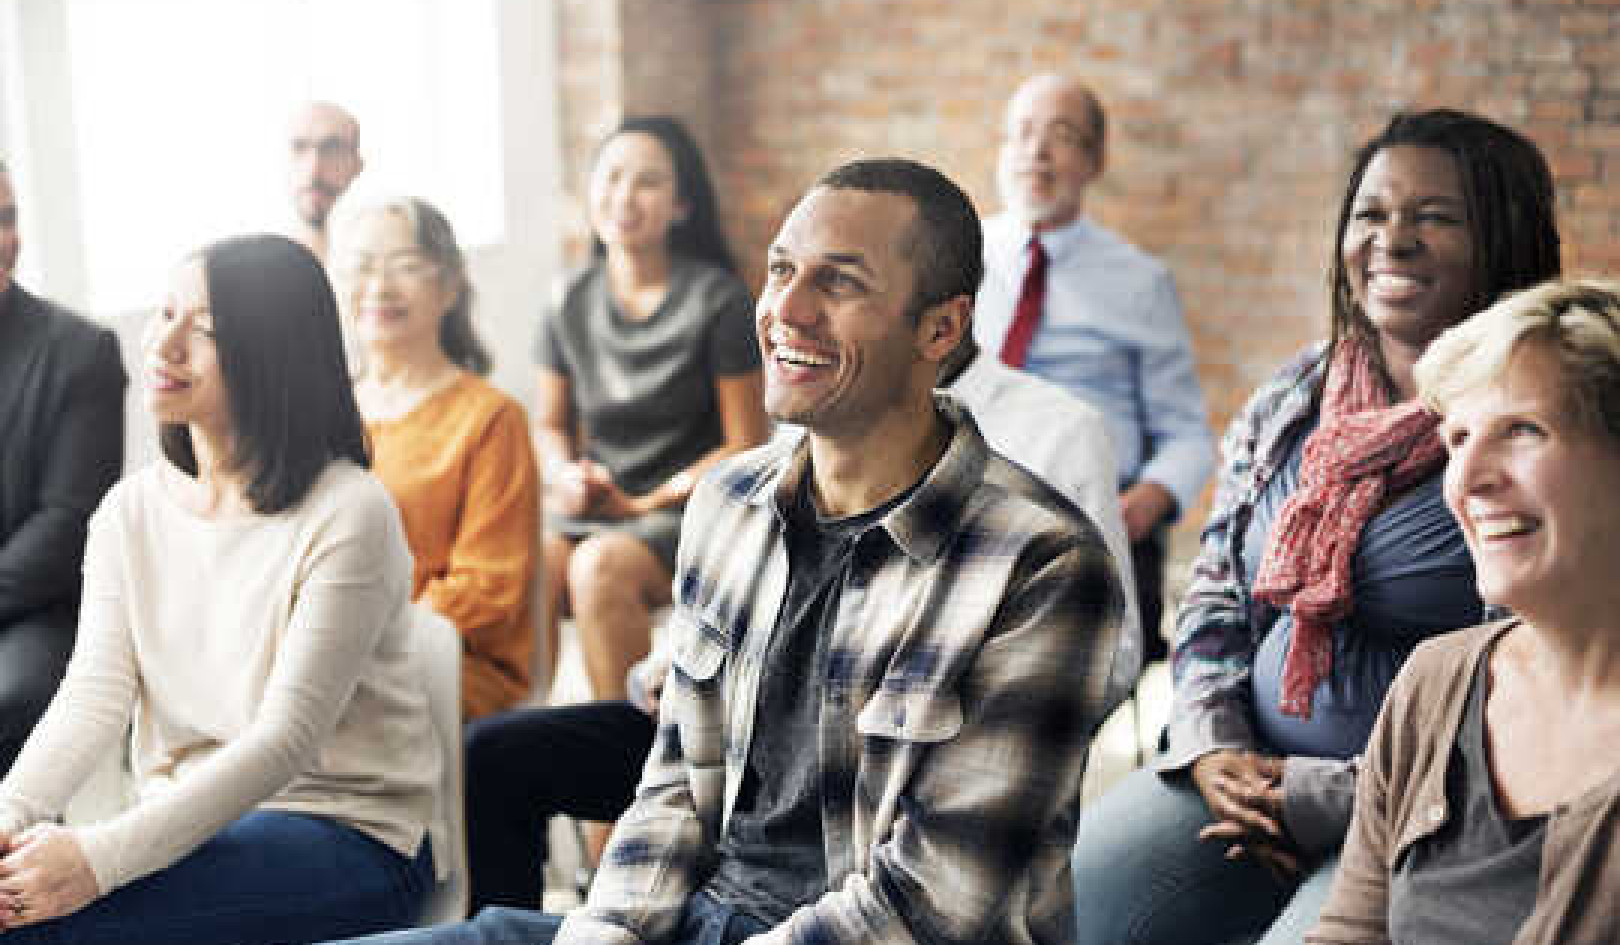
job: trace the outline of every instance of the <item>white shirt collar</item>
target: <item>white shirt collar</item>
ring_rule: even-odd
[[[1059,227],[1042,232],[1039,237],[1049,259],[1061,259],[1079,246],[1085,243],[1092,233],[1093,227],[1083,215],[1077,215],[1072,221]]]

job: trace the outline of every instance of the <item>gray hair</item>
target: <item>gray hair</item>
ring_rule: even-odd
[[[474,291],[468,275],[465,256],[445,215],[430,203],[419,197],[391,195],[378,197],[341,200],[332,218],[333,248],[344,244],[361,218],[394,212],[406,220],[414,233],[419,248],[440,270],[440,278],[458,288],[457,296],[440,322],[439,343],[446,356],[458,366],[474,374],[487,375],[492,367],[492,358],[475,331],[472,318]]]

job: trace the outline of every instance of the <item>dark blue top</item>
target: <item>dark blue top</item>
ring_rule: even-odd
[[[1353,608],[1348,617],[1333,628],[1334,656],[1332,675],[1314,691],[1310,719],[1286,715],[1280,710],[1282,672],[1294,624],[1292,616],[1255,600],[1254,621],[1264,634],[1253,663],[1251,685],[1256,732],[1277,754],[1348,758],[1364,749],[1388,686],[1416,643],[1434,634],[1479,623],[1483,608],[1475,590],[1473,566],[1461,531],[1442,499],[1443,470],[1392,500],[1367,523],[1353,560]],[[1301,430],[1286,461],[1260,494],[1244,540],[1245,580],[1252,590],[1264,554],[1265,540],[1286,499],[1297,488],[1304,442],[1316,425],[1315,420]]]

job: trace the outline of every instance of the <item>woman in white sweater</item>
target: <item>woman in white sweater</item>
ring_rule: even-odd
[[[165,459],[132,475],[111,490],[90,524],[77,648],[62,688],[0,788],[0,925],[6,945],[36,942],[292,943],[318,941],[411,923],[434,876],[426,832],[440,763],[411,641],[411,562],[396,508],[368,469],[368,451],[344,360],[333,294],[320,265],[307,250],[281,237],[253,235],[215,243],[178,265],[165,303],[149,324],[137,372],[158,425]],[[127,751],[137,796],[131,808],[101,823],[66,828],[55,821],[102,757]]]

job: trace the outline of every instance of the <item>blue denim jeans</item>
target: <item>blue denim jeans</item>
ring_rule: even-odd
[[[271,811],[254,811],[240,818],[175,864],[116,890],[68,916],[12,930],[1,936],[6,945],[91,945],[139,942],[189,945],[297,945],[410,925],[417,918],[434,873],[428,843],[413,861],[364,834],[329,818]]]
[[[1129,774],[1103,797],[1083,808],[1072,863],[1076,895],[1078,943],[1117,945],[1223,945],[1230,942],[1256,940],[1263,945],[1299,945],[1325,902],[1337,863],[1337,855],[1311,869],[1297,886],[1284,885],[1252,860],[1226,861],[1224,843],[1199,841],[1197,832],[1212,821],[1206,805],[1188,777],[1163,778],[1147,768]]]
[[[508,907],[486,907],[470,921],[452,925],[382,934],[333,945],[551,945],[563,920],[561,916]],[[746,914],[721,904],[701,891],[690,898],[675,932],[657,945],[740,945],[745,939],[768,930],[765,924]]]

